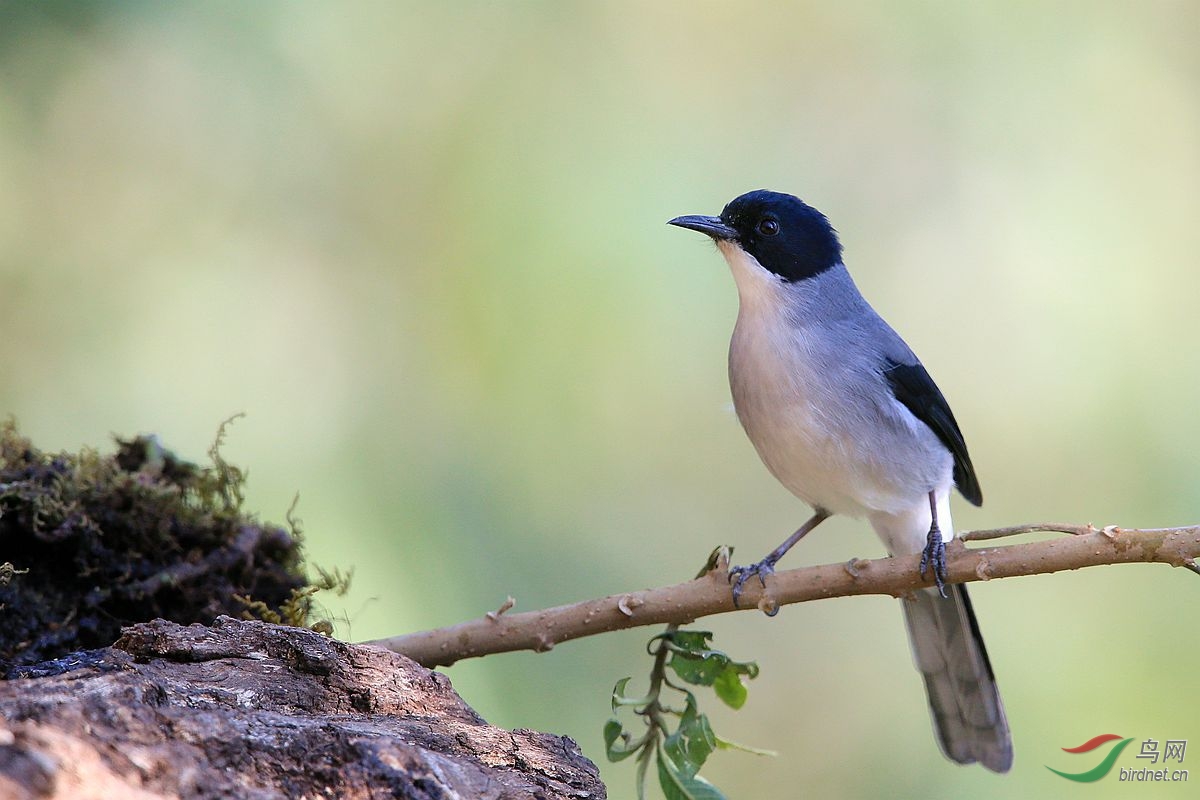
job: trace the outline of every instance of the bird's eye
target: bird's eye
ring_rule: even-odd
[[[773,236],[779,233],[780,227],[779,222],[772,218],[764,218],[757,223],[757,232],[764,236]]]

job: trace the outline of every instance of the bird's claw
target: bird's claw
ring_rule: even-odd
[[[931,568],[936,586],[941,596],[946,598],[945,582],[947,575],[946,549],[939,528],[934,524],[930,529],[925,547],[920,561],[919,572],[922,578],[926,578],[926,574]]]
[[[765,559],[752,565],[731,567],[728,572],[729,580],[732,585],[732,596],[735,607],[739,606],[739,601],[745,583],[753,576],[757,576],[764,590],[766,586],[766,577],[774,573],[774,562],[769,559]]]

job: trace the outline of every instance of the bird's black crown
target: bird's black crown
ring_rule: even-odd
[[[823,214],[792,195],[764,190],[757,190],[739,196],[727,204],[719,218],[738,232],[738,243],[764,267],[790,283],[814,276],[842,262],[842,248],[836,232]]]

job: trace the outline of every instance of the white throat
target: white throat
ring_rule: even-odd
[[[779,296],[786,283],[765,268],[735,241],[719,240],[716,245],[729,265],[737,287],[742,307],[746,309],[777,305],[781,301]]]

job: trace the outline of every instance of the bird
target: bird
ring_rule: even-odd
[[[867,520],[892,556],[921,553],[919,572],[934,582],[901,599],[913,660],[923,678],[937,741],[944,756],[959,764],[977,763],[997,773],[1008,772],[1014,759],[1011,735],[995,678],[966,587],[946,582],[945,546],[954,536],[950,505],[952,487],[973,505],[982,505],[982,492],[961,431],[945,398],[918,357],[862,295],[845,266],[840,236],[823,214],[794,195],[757,189],[730,200],[719,216],[689,215],[672,218],[669,224],[705,234],[712,239],[732,270],[740,305],[729,348],[729,379],[736,415],[765,465],[780,483],[815,510],[812,517],[759,563],[729,569],[735,606],[747,580],[756,576],[763,586],[784,553],[832,514]]]

